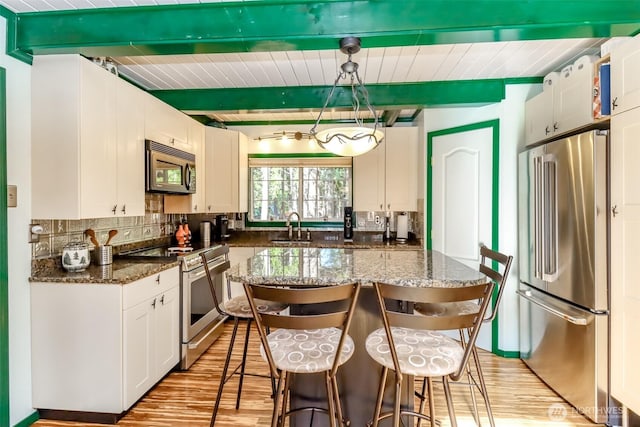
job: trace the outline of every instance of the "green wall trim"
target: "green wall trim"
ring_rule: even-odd
[[[544,77],[538,76],[533,76],[531,77],[509,78],[504,79],[505,85],[514,84],[542,84],[544,79]]]
[[[7,232],[8,228],[7,181],[7,166],[6,103],[6,70],[0,66],[0,187],[0,425],[8,427],[10,418],[9,391],[9,330],[8,307],[8,249]]]
[[[516,351],[505,351],[501,350],[497,349],[499,350],[493,350],[493,353],[501,357],[508,358],[520,358],[520,352]]]
[[[433,209],[432,173],[433,141],[435,137],[471,131],[479,129],[488,128],[492,128],[492,199],[491,203],[492,215],[492,225],[491,248],[495,250],[499,250],[499,181],[500,159],[499,153],[500,145],[500,123],[499,118],[485,121],[468,124],[450,128],[433,131],[427,133],[426,184],[426,247],[429,251],[433,249],[432,235],[433,221],[432,215]],[[497,314],[492,324],[492,352],[496,354],[503,351],[499,349],[499,329],[498,316]],[[494,307],[497,299],[497,288],[492,295],[492,307]],[[498,264],[494,261],[493,268],[498,268]]]
[[[248,158],[316,158],[339,157],[343,157],[336,154],[327,152],[321,152],[319,153],[252,153],[248,154]]]
[[[38,411],[34,411],[34,412],[24,419],[15,425],[14,427],[28,427],[35,423],[35,422],[39,420],[39,415]]]
[[[568,38],[588,38],[634,35],[640,28],[640,11],[635,0],[618,0],[596,1],[572,0],[555,1],[543,0],[514,1],[508,0],[456,0],[456,9],[465,13],[451,13],[451,0],[402,0],[402,7],[398,7],[398,0],[331,0],[264,0],[252,2],[232,2],[90,9],[20,13],[17,30],[19,50],[29,53],[78,53],[90,56],[177,54],[334,49],[338,49],[338,40],[346,35],[361,37],[363,47],[413,46],[418,45]]]
[[[206,89],[156,90],[148,92],[179,110],[192,111],[223,111],[249,109],[271,109],[320,108],[324,105],[333,86],[288,86],[280,87],[228,88]],[[371,103],[381,110],[388,106],[399,107],[408,107],[451,106],[465,104],[483,105],[502,101],[505,96],[504,79],[486,79],[480,80],[434,81],[416,83],[390,84],[372,84],[366,86]],[[337,86],[327,108],[352,107],[352,95],[350,86]]]

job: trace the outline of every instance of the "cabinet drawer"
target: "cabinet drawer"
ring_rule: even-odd
[[[175,267],[123,286],[123,311],[151,297],[179,285],[179,268]]]

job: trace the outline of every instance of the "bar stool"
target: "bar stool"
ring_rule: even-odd
[[[513,258],[499,252],[492,250],[481,244],[480,249],[481,258],[479,267],[479,271],[487,276],[496,284],[497,294],[490,314],[485,315],[482,323],[490,323],[495,319],[503,294]],[[473,345],[472,356],[477,374],[477,382],[471,373],[469,364],[466,369],[470,387],[475,420],[477,424],[481,425],[475,396],[474,387],[477,387],[483,399],[491,427],[495,427],[495,423],[478,354],[477,348]],[[466,301],[451,303],[423,303],[414,305],[414,310],[420,314],[432,316],[449,316],[458,314],[473,313],[479,312],[480,306],[477,301]],[[466,345],[469,334],[469,330],[459,329],[461,342]],[[424,393],[425,385],[423,381],[422,394],[418,395],[424,403]],[[495,267],[488,262],[495,263]],[[502,265],[502,274],[499,270]]]
[[[436,425],[433,395],[432,379],[437,376],[442,378],[449,416],[452,427],[458,427],[450,390],[449,380],[458,381],[462,376],[473,348],[495,284],[489,283],[453,288],[431,287],[413,287],[374,283],[374,287],[381,313],[384,327],[372,332],[366,339],[366,349],[371,358],[382,366],[382,371],[373,419],[369,425],[376,427],[381,420],[393,416],[393,427],[400,427],[400,416],[411,416],[431,421],[432,427]],[[411,304],[430,302],[446,303],[476,300],[480,301],[478,313],[458,314],[447,316],[422,316],[394,311],[386,306],[385,300],[400,300]],[[425,400],[421,401],[419,412],[400,409],[402,382],[406,376],[422,377],[426,380],[429,402],[429,415],[423,414]],[[395,390],[393,411],[381,414],[387,375],[390,369],[395,371]],[[437,331],[452,329],[469,329],[471,333],[467,346]]]
[[[239,381],[235,409],[239,409],[244,377],[245,375],[258,376],[264,376],[262,375],[245,373],[246,358],[249,341],[252,320],[254,319],[251,307],[245,295],[234,297],[221,304],[215,292],[214,279],[208,266],[208,260],[204,251],[201,256],[210,287],[216,309],[221,316],[228,316],[234,318],[234,324],[232,334],[227,353],[213,410],[210,426],[214,426],[224,386],[237,372],[239,375]],[[240,321],[246,321],[246,328],[242,359],[241,363],[227,376]],[[288,305],[269,301],[256,301],[257,310],[272,313],[278,313],[286,309]],[[272,384],[272,389],[275,389],[273,377],[271,378]]]
[[[349,422],[344,418],[336,376],[339,366],[347,362],[354,352],[354,343],[348,332],[361,285],[355,283],[315,288],[282,288],[244,283],[245,288],[261,338],[261,355],[269,364],[272,377],[276,378],[278,385],[274,400],[271,427],[284,426],[286,418],[300,411],[317,411],[327,413],[330,427],[336,427],[336,418],[341,425],[348,426]],[[327,396],[327,408],[306,407],[287,409],[292,376],[323,372]],[[314,304],[314,314],[293,314],[277,315],[259,310],[258,303],[261,299],[299,307]],[[267,327],[279,328],[269,334]],[[348,303],[348,310],[344,310],[344,303]],[[315,304],[324,304],[320,310]]]

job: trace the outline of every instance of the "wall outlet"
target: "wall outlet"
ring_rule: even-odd
[[[374,221],[375,214],[374,211],[368,211],[367,214],[367,221]]]
[[[378,225],[381,223],[381,220],[379,215],[376,215],[375,218],[375,224]]]

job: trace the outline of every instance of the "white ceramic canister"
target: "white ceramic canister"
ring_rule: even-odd
[[[89,266],[90,262],[88,243],[76,241],[75,242],[71,242],[64,246],[62,252],[62,264],[63,268],[70,272],[77,272],[85,270]]]

